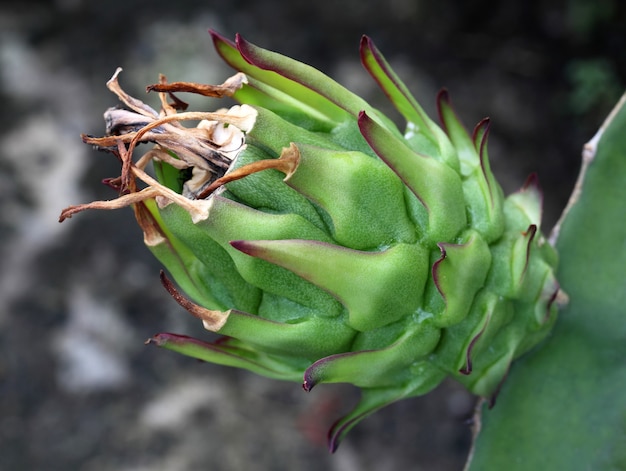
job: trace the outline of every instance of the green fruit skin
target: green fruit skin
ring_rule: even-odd
[[[247,82],[233,96],[256,111],[256,119],[229,171],[278,157],[293,143],[300,159],[291,176],[269,168],[228,184],[204,201],[208,216],[196,222],[180,205],[146,201],[145,207],[162,237],[157,243],[147,244],[185,294],[201,307],[221,312],[225,321],[217,330],[225,338],[214,344],[171,334],[159,334],[153,339],[158,345],[204,360],[245,369],[273,378],[303,382],[306,391],[319,383],[349,382],[363,389],[363,398],[353,411],[336,423],[330,434],[331,450],[359,420],[393,401],[426,393],[450,375],[478,396],[494,397],[513,360],[545,339],[556,320],[556,253],[540,232],[541,194],[533,178],[518,192],[505,198],[489,167],[487,152],[488,121],[481,122],[470,136],[460,124],[444,91],[438,97],[441,128],[427,117],[368,37],[360,45],[364,65],[408,122],[405,134],[368,104],[313,68],[253,45],[238,37],[235,44],[212,32],[216,48],[228,64],[247,75]],[[180,193],[179,170],[157,159],[154,169],[161,183]]]

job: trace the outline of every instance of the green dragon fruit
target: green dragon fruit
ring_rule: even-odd
[[[361,62],[406,120],[404,135],[385,115],[316,69],[254,45],[237,36],[234,43],[212,31],[213,42],[220,56],[239,73],[217,86],[162,81],[147,88],[160,94],[161,112],[128,95],[120,88],[116,73],[107,85],[125,105],[106,111],[107,137],[83,137],[84,141],[115,154],[121,160],[121,176],[107,182],[121,193],[119,198],[66,208],[61,219],[88,208],[111,209],[132,205],[148,247],[165,267],[180,289],[162,272],[162,282],[175,300],[203,322],[205,328],[224,336],[214,343],[168,333],[158,334],[148,342],[206,361],[242,368],[268,377],[300,382],[307,392],[320,383],[352,383],[362,389],[362,399],[350,413],[336,422],[328,435],[331,451],[352,427],[374,411],[399,399],[425,394],[450,375],[474,393],[493,400],[513,360],[543,340],[555,322],[558,301],[564,297],[554,276],[558,255],[539,230],[542,203],[536,177],[530,177],[521,190],[505,198],[490,169],[487,153],[489,119],[482,120],[469,136],[455,115],[445,90],[436,97],[442,128],[429,118],[368,37],[361,39]],[[173,92],[191,92],[212,97],[231,97],[242,104],[212,112],[188,112]],[[156,145],[137,161],[132,160],[134,147],[144,141]],[[181,121],[198,121],[197,127],[183,127]],[[156,179],[144,170],[151,162]]]

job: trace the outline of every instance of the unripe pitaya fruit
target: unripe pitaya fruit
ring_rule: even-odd
[[[225,336],[214,344],[175,334],[157,334],[150,342],[206,361],[243,368],[268,377],[302,382],[306,391],[321,383],[349,382],[363,389],[361,403],[330,430],[330,446],[333,450],[349,429],[372,412],[399,399],[425,394],[450,375],[476,394],[493,399],[513,360],[545,338],[555,321],[559,288],[555,279],[556,253],[540,232],[541,197],[535,178],[530,178],[520,191],[505,198],[491,171],[487,155],[488,119],[482,120],[469,136],[454,114],[445,90],[437,98],[442,129],[429,119],[368,37],[362,38],[360,59],[408,123],[403,135],[391,121],[354,94],[311,67],[253,45],[238,36],[235,44],[212,32],[218,54],[240,72],[220,86],[162,82],[148,88],[160,93],[162,111],[158,112],[122,92],[115,75],[108,84],[126,106],[106,111],[108,137],[83,140],[116,154],[122,161],[122,176],[108,182],[122,193],[119,199],[67,208],[61,219],[87,208],[111,209],[132,204],[148,246],[181,288],[180,292],[163,274],[162,282],[178,302],[202,321],[207,329]],[[210,113],[178,112],[184,104],[171,93],[177,91],[232,97],[242,104]],[[154,142],[154,148],[134,163],[130,157],[137,142]],[[154,166],[156,180],[143,170],[150,161]],[[182,120],[201,121],[195,128],[182,127]],[[139,189],[137,179],[148,185]]]

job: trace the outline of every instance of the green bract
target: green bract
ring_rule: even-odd
[[[428,392],[450,375],[480,396],[494,397],[513,360],[545,338],[556,319],[556,300],[560,292],[554,276],[557,254],[540,233],[541,197],[534,176],[518,191],[505,199],[490,169],[487,154],[488,120],[481,121],[470,136],[456,118],[445,90],[437,98],[442,129],[428,117],[367,36],[360,42],[363,65],[408,122],[403,135],[387,117],[316,69],[253,45],[238,36],[235,44],[212,32],[217,51],[238,73],[220,86],[165,82],[148,87],[161,95],[160,113],[122,92],[115,75],[108,84],[126,106],[106,111],[109,137],[84,140],[117,154],[122,162],[122,176],[108,182],[123,193],[117,200],[68,208],[62,218],[86,208],[114,208],[132,204],[147,244],[181,288],[181,292],[163,275],[163,283],[176,300],[202,321],[207,329],[225,335],[215,344],[173,334],[156,334],[153,343],[206,361],[243,368],[269,377],[301,382],[307,391],[320,383],[350,382],[362,389],[362,400],[353,411],[334,425],[330,434],[331,450],[359,420],[391,402]],[[211,96],[231,96],[242,104],[211,113],[181,112],[181,101],[167,102],[174,91],[189,91]],[[130,160],[135,143],[151,141],[157,145],[136,163]],[[201,121],[195,129],[181,126],[182,120]],[[157,180],[142,170],[152,161]],[[137,179],[148,185],[140,190]]]

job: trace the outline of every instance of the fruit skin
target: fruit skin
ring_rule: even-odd
[[[301,382],[307,392],[320,383],[348,382],[362,388],[362,398],[356,408],[332,427],[328,438],[331,451],[356,423],[377,409],[400,399],[427,393],[450,375],[476,394],[494,399],[512,361],[544,339],[556,320],[557,302],[564,298],[554,276],[558,256],[539,231],[542,199],[536,177],[531,176],[520,191],[505,198],[490,169],[487,153],[488,119],[481,121],[469,136],[453,112],[446,90],[436,97],[442,128],[429,119],[368,37],[361,40],[361,60],[408,123],[403,135],[390,120],[354,94],[311,67],[254,45],[237,36],[235,44],[211,31],[218,54],[239,72],[220,86],[162,82],[147,88],[160,93],[162,111],[158,113],[122,91],[115,75],[108,84],[129,110],[111,109],[106,114],[109,137],[83,139],[120,156],[123,176],[108,182],[123,193],[117,200],[68,208],[61,219],[87,208],[114,208],[132,204],[150,250],[162,262],[181,290],[162,273],[162,283],[177,301],[223,339],[212,343],[170,333],[157,334],[149,342],[187,355],[220,364],[243,368],[268,377]],[[243,104],[211,113],[178,113],[179,99],[172,105],[166,99],[175,91],[190,91],[210,96],[231,96]],[[136,143],[156,142],[155,148],[134,164],[131,158]],[[154,164],[156,181],[142,170],[149,160]],[[180,126],[184,119],[202,120],[195,129]],[[149,186],[140,191],[137,178]]]

